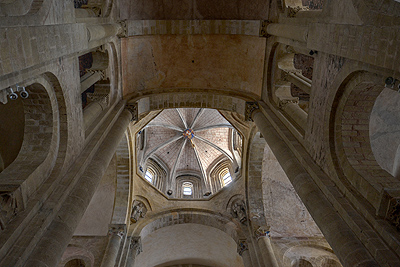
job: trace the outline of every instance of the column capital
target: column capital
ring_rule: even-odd
[[[254,235],[257,240],[263,237],[270,237],[270,226],[261,226],[254,231]]]
[[[142,251],[142,247],[141,238],[140,236],[132,236],[130,242],[129,246],[130,250],[135,251],[135,256],[139,255]]]
[[[126,231],[126,225],[124,224],[114,224],[109,226],[108,234],[109,236],[116,235],[120,237],[121,238],[125,235]]]
[[[260,37],[267,37],[271,36],[267,33],[267,27],[271,22],[267,20],[265,20],[261,21],[261,22],[259,34]]]
[[[127,32],[127,25],[126,20],[120,20],[122,21],[118,21],[118,25],[119,23],[121,27],[117,35],[120,38],[124,38],[128,37]]]
[[[125,108],[132,114],[132,118],[131,121],[137,121],[138,119],[138,107],[137,103],[128,103]]]
[[[299,100],[298,98],[296,99],[283,99],[279,100],[279,108],[283,110],[288,104],[299,104]]]
[[[248,121],[253,121],[252,116],[253,112],[260,109],[259,108],[258,102],[254,101],[255,102],[246,102],[245,111],[245,120]]]
[[[238,239],[238,244],[237,251],[240,256],[242,256],[244,252],[244,251],[248,250],[248,244],[246,240],[247,239],[240,239],[239,241]]]

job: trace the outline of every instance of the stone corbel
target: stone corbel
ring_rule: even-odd
[[[232,203],[231,208],[231,215],[238,220],[239,220],[240,223],[245,224],[247,221],[247,216],[246,207],[244,201],[239,199]]]
[[[139,219],[144,218],[147,212],[147,209],[144,203],[138,200],[134,200],[132,207],[133,207],[132,209],[131,218],[130,216],[131,223],[136,223]]]

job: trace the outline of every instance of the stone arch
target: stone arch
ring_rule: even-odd
[[[335,145],[333,156],[337,169],[342,176],[346,178],[375,209],[377,214],[384,216],[387,211],[389,198],[386,194],[385,190],[396,187],[398,187],[399,181],[380,167],[374,156],[371,148],[369,127],[371,111],[377,98],[384,88],[384,77],[372,73],[359,71],[352,73],[344,80],[335,97],[331,119],[330,131],[331,145]]]
[[[75,0],[74,3],[74,7],[77,9],[82,9],[86,11],[85,14],[86,14],[93,17],[97,16],[100,17],[106,17],[110,15],[111,10],[113,2],[112,0],[88,0],[84,1],[80,0]]]
[[[94,263],[95,259],[94,255],[88,250],[85,248],[78,246],[72,245],[68,245],[68,246],[65,250],[59,264],[58,263],[58,267],[67,267],[67,263],[68,263],[74,260],[79,260],[84,262],[85,266],[86,267],[94,267]]]
[[[250,138],[248,146],[247,170],[246,193],[246,197],[248,205],[248,213],[250,218],[255,218],[254,223],[256,223],[260,226],[266,225],[266,221],[264,212],[264,208],[262,186],[262,164],[264,152],[264,148],[266,143],[265,139],[261,137],[259,132],[254,127]]]
[[[241,229],[233,222],[228,218],[214,212],[202,210],[185,209],[185,210],[179,209],[181,210],[171,210],[162,212],[155,214],[149,215],[144,219],[139,221],[133,230],[131,236],[139,236],[143,239],[149,234],[161,228],[177,224],[184,224],[189,223],[205,225],[221,230],[227,234],[236,242],[244,235]]]
[[[312,244],[311,241],[310,244],[295,245],[290,247],[284,252],[282,261],[285,266],[298,267],[309,267],[336,266],[334,265],[324,265],[322,264],[327,263],[327,259],[334,261],[335,263],[339,262],[335,255],[331,249],[320,244]]]
[[[1,0],[0,3],[0,16],[18,16],[29,15],[37,13],[42,6],[45,1],[46,0]]]
[[[203,193],[201,190],[201,182],[200,177],[196,176],[188,175],[183,175],[181,176],[176,177],[176,186],[175,190],[177,199],[178,198],[191,199],[197,199],[202,198]],[[192,188],[192,195],[188,196],[183,195],[183,185],[189,183],[190,183]]]
[[[213,192],[211,193],[214,193],[218,191],[225,186],[223,184],[221,175],[221,172],[227,169],[231,174],[232,179],[234,182],[234,170],[232,170],[231,162],[224,157],[216,158],[216,162],[214,162],[210,165],[211,169],[206,171],[210,177],[213,187],[212,185]]]
[[[66,116],[66,106],[60,85],[57,78],[52,73],[45,73],[40,76],[27,82],[23,82],[19,85],[25,85],[26,90],[29,94],[28,98],[22,100],[25,124],[22,144],[17,156],[13,162],[5,169],[0,174],[0,186],[2,193],[2,201],[7,199],[13,203],[10,207],[12,210],[11,215],[13,216],[19,211],[25,208],[29,198],[42,184],[50,175],[56,163],[59,167],[55,172],[56,177],[62,174],[66,169],[66,158],[68,131]],[[3,222],[10,218],[3,219]]]
[[[399,24],[398,20],[394,19],[388,20],[387,18],[388,16],[393,17],[400,17],[400,3],[395,0],[383,0],[379,1],[369,0],[352,0],[354,8],[355,8],[361,20],[370,25],[384,25],[389,24],[386,26],[391,26],[394,24]]]
[[[156,111],[169,108],[205,108],[223,110],[234,112],[240,114],[245,114],[246,101],[251,101],[255,100],[247,96],[235,95],[224,93],[219,93],[217,92],[204,94],[204,90],[194,90],[190,92],[186,90],[175,90],[172,92],[165,93],[159,92],[160,93],[154,92],[148,95],[140,96],[136,96],[131,95],[127,97],[129,103],[137,102],[139,120],[151,111]]]

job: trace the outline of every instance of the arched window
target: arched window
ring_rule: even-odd
[[[153,179],[153,175],[148,169],[145,174],[145,179],[150,183],[152,183]]]
[[[222,185],[225,186],[226,186],[232,182],[232,178],[230,173],[228,169],[229,168],[225,168],[221,173],[220,175],[222,178]]]
[[[192,196],[193,194],[193,184],[188,182],[184,182],[186,183],[183,183],[182,187],[182,191],[184,196]]]

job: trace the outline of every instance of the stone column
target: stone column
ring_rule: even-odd
[[[122,31],[122,29],[120,24],[105,24],[101,25],[91,25],[87,27],[87,33],[88,41],[90,42],[99,40],[110,37],[115,36]]]
[[[343,266],[379,266],[375,260],[346,223],[341,217],[307,171],[291,149],[285,142],[276,130],[274,126],[260,110],[257,103],[253,102],[249,102],[246,108],[246,117],[253,120],[279,162],[297,193],[305,205],[327,240],[340,260]],[[262,108],[268,114],[275,116],[268,106],[262,103]],[[286,130],[277,117],[273,117],[276,124],[284,131]]]
[[[138,236],[134,237],[131,237],[131,242],[129,248],[129,252],[127,258],[125,267],[133,267],[134,265],[136,256],[140,254],[142,251],[142,249],[141,238]]]
[[[285,70],[286,74],[286,80],[292,83],[304,91],[305,93],[310,94],[311,94],[311,85],[312,81],[309,79],[303,76],[300,76],[295,73],[288,71],[287,73]]]
[[[97,82],[103,79],[104,74],[100,71],[96,71],[94,72],[90,72],[81,77],[80,88],[81,86],[81,94]]]
[[[89,68],[92,70],[104,70],[108,68],[109,61],[109,57],[108,53],[97,51],[96,52],[92,52],[92,56],[93,60],[92,66]]]
[[[107,247],[101,264],[101,267],[114,267],[118,255],[119,249],[121,245],[121,241],[126,231],[126,225],[122,224],[120,225],[111,225],[108,233],[109,235],[109,239]]]
[[[247,241],[245,240],[239,240],[238,247],[237,251],[240,256],[241,256],[245,267],[251,267],[253,266],[252,263],[249,250],[248,247]]]
[[[298,104],[298,99],[297,101],[287,100],[281,100],[279,103],[279,107],[303,129],[306,129],[308,115]]]
[[[28,258],[24,266],[29,267],[33,266],[40,267],[50,267],[57,266],[58,262],[71,239],[75,230],[91,200],[103,175],[108,167],[111,160],[133,116],[134,111],[126,109],[121,113],[97,151],[87,168],[84,170],[76,184],[62,204],[60,202],[60,208],[52,221],[36,245],[31,254]]]
[[[96,15],[94,11],[90,9],[80,8],[76,8],[74,9],[75,11],[75,17],[78,18],[85,18],[96,17]]]
[[[272,23],[267,25],[267,34],[285,38],[295,40],[302,42],[307,42],[308,36],[308,27],[294,25],[284,24]]]
[[[270,239],[269,232],[270,234],[269,227],[259,227],[255,232],[255,236],[257,240],[260,250],[261,251],[263,260],[266,267],[279,267],[279,265],[275,256]]]
[[[89,105],[84,108],[83,113],[84,129],[86,132],[105,108],[106,105],[102,103],[100,102],[102,101],[96,101],[89,104]]]

